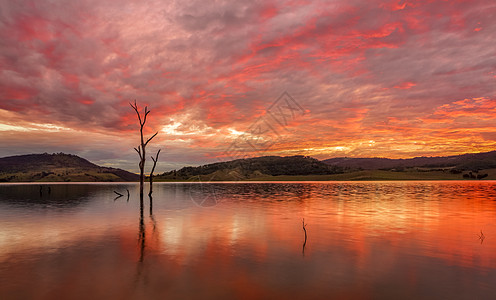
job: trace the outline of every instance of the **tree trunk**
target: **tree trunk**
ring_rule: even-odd
[[[153,191],[153,173],[155,169],[158,159],[158,158],[160,152],[160,148],[157,153],[155,159],[152,155],[151,158],[154,163],[149,177],[150,187],[148,195],[151,196],[151,195]]]
[[[139,155],[140,159],[139,167],[140,169],[140,201],[143,201],[143,196],[144,174],[145,160],[146,154],[146,147],[149,142],[159,133],[157,132],[144,142],[143,129],[146,122],[147,116],[150,112],[145,105],[143,120],[142,118],[135,100],[134,104],[130,103],[131,106],[135,111],[138,117],[139,122],[140,126],[140,145],[136,148],[134,148]]]

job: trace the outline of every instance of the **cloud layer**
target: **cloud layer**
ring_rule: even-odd
[[[267,108],[286,90],[307,113],[291,120],[266,154],[286,155],[301,154],[325,158],[335,156],[367,156],[408,157],[424,155],[446,155],[494,150],[496,145],[496,37],[495,3],[491,1],[364,1],[216,1],[208,4],[204,1],[84,1],[0,1],[0,156],[28,153],[64,151],[84,155],[93,161],[134,170],[136,158],[132,149],[138,141],[137,118],[128,103],[135,99],[151,108],[146,134],[160,131],[151,150],[162,148],[164,156],[161,170],[216,161],[239,136],[246,137],[253,123],[267,115]]]

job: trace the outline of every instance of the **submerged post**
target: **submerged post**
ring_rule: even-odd
[[[306,225],[308,224],[305,224],[304,219],[303,217],[302,222],[302,226],[304,233],[304,241],[302,249],[303,255],[304,253],[304,252],[307,240],[307,236]]]

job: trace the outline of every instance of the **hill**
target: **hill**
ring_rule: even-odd
[[[496,177],[496,151],[441,157],[418,157],[410,159],[368,158],[333,158],[322,161],[306,156],[292,156],[288,157],[270,156],[242,159],[225,162],[221,162],[195,167],[185,167],[178,170],[163,173],[156,176],[156,181],[187,181],[199,179],[203,181],[276,180],[439,180],[474,179],[492,179]],[[77,182],[130,181],[137,181],[139,176],[121,169],[111,168],[98,166],[79,156],[61,153],[55,154],[45,153],[5,157],[0,159],[0,182],[19,182],[54,181]]]
[[[204,180],[244,180],[270,176],[289,175],[328,175],[342,172],[342,168],[328,165],[316,159],[306,156],[292,156],[288,157],[272,156],[266,156],[254,158],[241,159],[225,162],[221,162],[195,167],[185,167],[179,170],[170,171],[157,176],[157,180],[189,180],[192,178],[200,176]]]
[[[461,171],[475,171],[496,168],[496,151],[490,151],[492,152],[480,153],[473,153],[453,156],[437,157],[419,157],[408,159],[369,158],[348,158],[344,157],[338,158],[333,158],[322,161],[329,165],[354,170],[385,170],[409,168],[448,168]]]
[[[139,179],[138,175],[121,169],[102,167],[92,163],[85,159],[75,155],[61,153],[55,154],[34,154],[14,156],[0,158],[0,181],[5,182],[21,182],[44,181],[71,181],[88,182],[111,181],[135,181]]]
[[[368,158],[334,158],[322,161],[306,156],[294,156],[288,157],[270,156],[236,160],[209,164],[197,167],[187,167],[158,175],[156,179],[160,181],[222,181],[255,180],[259,181],[288,180],[450,180],[473,179],[491,179],[495,177],[496,163],[496,151],[484,153],[466,154],[454,156],[438,157],[420,157],[409,159]]]

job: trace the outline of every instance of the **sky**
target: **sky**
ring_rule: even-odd
[[[235,158],[266,155],[307,155],[322,159],[334,157],[374,157],[407,158],[419,156],[439,156],[496,150],[496,3],[492,0],[413,1],[409,0],[255,1],[238,0],[224,1],[185,0],[177,1],[84,0],[20,1],[0,0],[0,157],[23,154],[64,152],[79,155],[97,164],[138,171],[138,154],[132,149],[139,144],[139,126],[136,114],[129,104],[135,100],[140,108],[150,110],[144,130],[145,138],[159,132],[147,147],[147,157],[161,149],[157,172]]]

